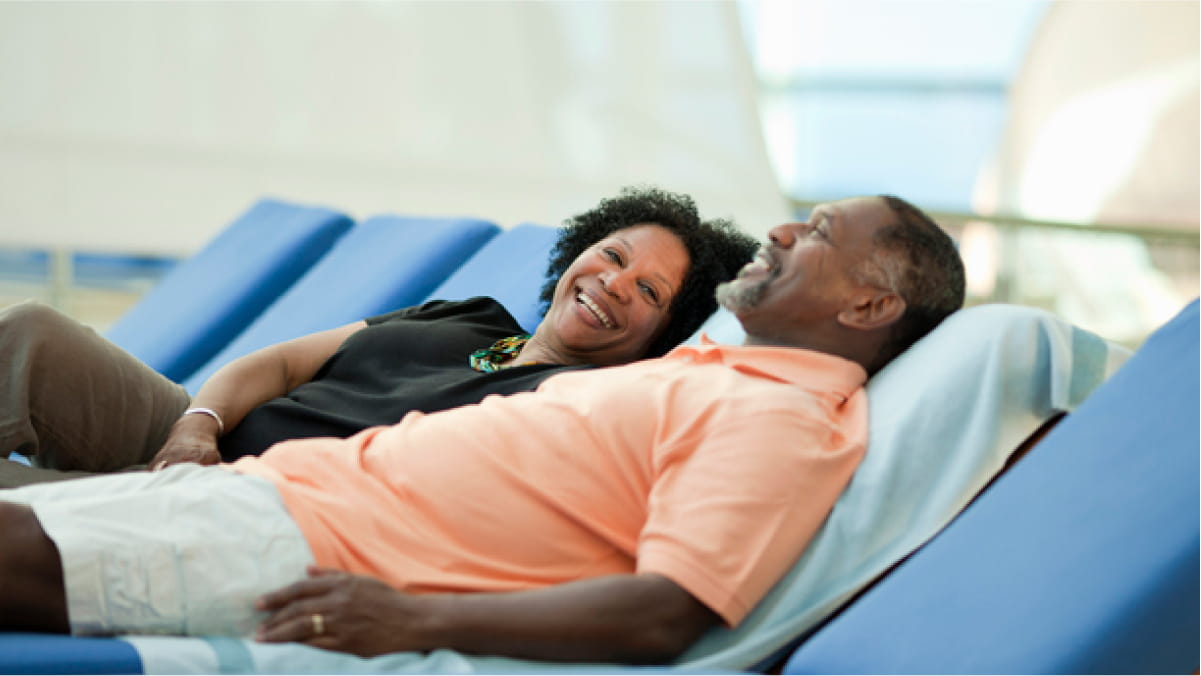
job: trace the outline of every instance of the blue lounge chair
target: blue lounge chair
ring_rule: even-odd
[[[374,217],[356,225],[335,244],[325,256],[222,350],[183,383],[193,395],[212,373],[233,359],[278,342],[338,326],[418,303],[500,231],[496,224],[475,219],[406,217],[386,215]]]
[[[169,378],[180,382],[209,360],[318,260],[351,225],[349,217],[325,208],[295,205],[268,198],[255,204],[198,253],[174,267],[155,288],[148,293],[107,332],[108,338]]]
[[[537,298],[544,282],[550,252],[559,234],[559,229],[547,226],[526,223],[511,228],[493,239],[430,294],[430,299],[461,300],[475,296],[489,296],[500,302],[527,331],[534,332],[542,317]]]
[[[1196,300],[1150,338],[1120,370],[997,481],[947,529],[799,647],[786,664],[785,673],[971,674],[976,673],[1196,673],[1199,646],[1198,527],[1198,304]]]

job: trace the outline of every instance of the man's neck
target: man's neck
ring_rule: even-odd
[[[830,339],[822,340],[812,337],[804,338],[785,336],[775,336],[753,335],[748,333],[743,342],[743,346],[754,347],[779,347],[797,349],[805,349],[829,354],[855,362],[867,369],[865,357],[869,354],[854,338],[848,337],[844,340]]]

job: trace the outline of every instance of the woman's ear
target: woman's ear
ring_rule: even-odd
[[[842,325],[861,330],[874,330],[887,327],[899,320],[904,313],[907,306],[905,300],[894,291],[874,289],[866,290],[854,299],[852,306],[840,312],[836,318]]]

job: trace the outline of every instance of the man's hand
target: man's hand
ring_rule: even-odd
[[[164,445],[150,461],[149,466],[150,471],[157,471],[171,465],[188,462],[204,465],[213,465],[222,461],[217,444],[217,430],[216,421],[205,415],[190,415],[182,418],[174,425]]]
[[[298,641],[316,647],[370,656],[399,651],[424,651],[445,648],[463,652],[545,660],[659,663],[674,659],[703,632],[720,621],[716,615],[671,580],[656,574],[621,574],[520,591],[503,592],[412,594],[396,590],[374,578],[310,566],[309,578],[258,598],[255,608],[272,614],[257,630],[255,639],[266,642]]]
[[[367,657],[393,652],[426,649],[420,643],[414,630],[422,616],[418,609],[419,601],[411,595],[395,590],[377,579],[314,566],[308,568],[309,578],[263,596],[256,603],[257,609],[273,613],[259,626],[255,639],[264,642],[301,642],[315,647],[351,653]]]

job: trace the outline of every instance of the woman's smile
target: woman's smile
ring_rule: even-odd
[[[619,230],[591,247],[577,258],[561,277],[554,301],[535,337],[567,363],[574,361],[606,364],[626,362],[637,358],[666,326],[672,301],[682,285],[690,263],[689,254],[679,237],[666,228],[651,224],[640,224]]]
[[[592,318],[601,328],[611,329],[615,328],[616,324],[610,312],[585,291],[582,290],[577,293],[576,300],[588,317]]]

